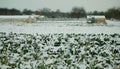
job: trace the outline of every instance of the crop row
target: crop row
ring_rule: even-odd
[[[55,34],[37,34],[33,35],[31,34],[25,34],[21,33],[19,34],[15,33],[11,33],[7,34],[3,32],[0,32],[0,68],[19,69],[61,69],[102,69],[106,68],[107,69],[115,69],[120,68],[120,34],[78,34]]]

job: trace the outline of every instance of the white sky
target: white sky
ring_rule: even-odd
[[[95,11],[93,10],[101,11],[105,11],[110,8],[116,7],[120,7],[120,0],[0,0],[0,7],[12,8],[16,8],[22,10],[26,8],[29,9],[36,10],[41,9],[45,7],[49,8],[53,10],[60,9],[60,10],[65,12],[69,11],[67,12],[71,11],[71,8],[75,6],[84,7],[86,11]]]

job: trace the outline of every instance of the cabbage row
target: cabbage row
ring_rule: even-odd
[[[120,69],[120,34],[78,34],[73,34],[75,33],[69,34],[37,34],[31,35],[33,34],[29,34],[19,33],[21,34],[13,33],[8,33],[0,32],[0,69],[4,69],[8,68],[9,69],[114,69]]]

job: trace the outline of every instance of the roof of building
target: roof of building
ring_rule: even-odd
[[[91,17],[100,18],[105,18],[105,16],[103,15],[88,15],[87,18],[93,18]]]
[[[33,18],[36,16],[32,15],[0,15],[0,18],[7,18],[5,19],[10,18],[30,18],[28,17]]]

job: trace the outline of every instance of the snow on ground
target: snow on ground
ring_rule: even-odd
[[[71,21],[63,22],[57,22],[53,21],[49,22],[31,23],[0,23],[0,68],[3,69],[8,69],[6,68],[15,69],[21,68],[24,69],[56,69],[54,68],[63,69],[112,69],[119,69],[120,63],[120,29],[120,22],[107,20],[108,25],[88,24],[84,22],[86,21],[79,22],[81,21],[75,22]],[[103,33],[104,34],[99,34],[99,33]],[[14,33],[9,33],[12,32]],[[81,34],[76,34],[79,33]],[[36,35],[31,35],[34,34]]]
[[[108,24],[106,25],[96,25],[92,26],[94,25],[89,25],[84,22],[86,21],[78,22],[80,21],[76,22],[69,21],[71,22],[67,21],[69,22],[58,22],[52,21],[54,22],[50,21],[52,22],[48,22],[32,23],[0,23],[0,32],[6,32],[10,33],[8,32],[21,33],[32,33],[30,34],[39,33],[45,34],[52,33],[88,33],[86,34],[93,33],[97,33],[95,34],[102,33],[110,34],[113,33],[120,33],[120,21],[118,22],[116,22],[108,20],[107,21]]]

